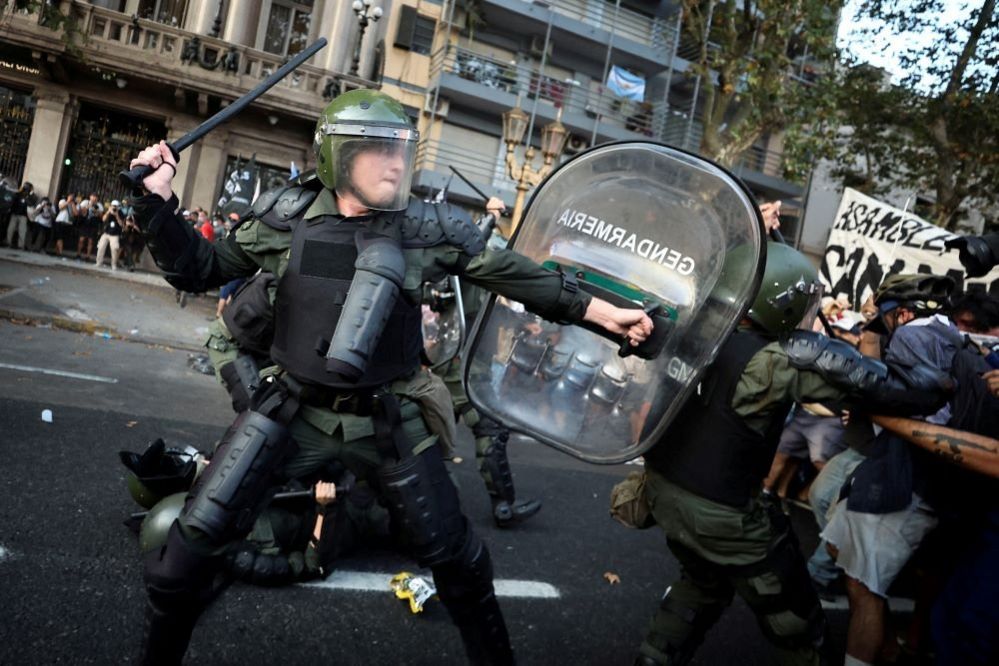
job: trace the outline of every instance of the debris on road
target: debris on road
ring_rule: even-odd
[[[389,583],[398,599],[408,600],[410,609],[413,614],[423,612],[425,602],[431,598],[437,592],[435,587],[424,579],[409,572],[404,571],[394,576]]]
[[[608,583],[612,585],[616,584],[620,584],[620,577],[616,574],[612,572],[608,571],[603,574],[603,578],[608,581]]]
[[[53,412],[49,409],[44,409],[41,413],[41,420],[46,423],[53,423]]]
[[[189,354],[187,363],[189,367],[200,373],[208,375],[214,375],[214,369],[208,356],[203,354]]]

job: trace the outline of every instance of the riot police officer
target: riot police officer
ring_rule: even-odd
[[[946,378],[930,370],[913,369],[913,374],[898,376],[876,361],[862,357],[850,346],[812,332],[795,330],[818,293],[817,274],[804,256],[785,245],[770,243],[762,286],[740,327],[728,338],[692,396],[655,446],[646,453],[646,504],[682,568],[682,578],[667,589],[640,649],[639,664],[687,664],[706,633],[738,593],[755,613],[762,631],[778,650],[780,664],[817,664],[826,621],[795,539],[783,514],[759,498],[760,486],[772,460],[785,418],[793,402],[837,402],[856,397],[880,411],[918,411],[930,403],[942,404],[946,399]],[[714,290],[714,297],[724,298],[725,284]]]
[[[146,557],[147,621],[145,663],[178,663],[182,658],[198,617],[208,603],[212,583],[226,545],[245,534],[277,481],[304,475],[336,458],[358,477],[376,484],[419,563],[432,570],[440,598],[459,629],[468,658],[473,663],[511,663],[513,658],[503,617],[494,593],[489,552],[464,517],[434,437],[406,390],[420,365],[420,287],[451,273],[519,301],[547,319],[593,322],[637,345],[651,333],[651,321],[640,311],[617,308],[578,290],[570,276],[546,270],[510,251],[485,251],[481,232],[461,210],[411,199],[409,189],[418,135],[400,104],[382,93],[357,89],[339,96],[325,108],[317,123],[314,143],[320,187],[294,186],[259,196],[249,219],[215,246],[204,241],[176,215],[180,204],[170,188],[176,164],[165,142],[145,149],[131,164],[156,169],[142,182],[148,193],[135,201],[136,218],[155,261],[174,288],[195,292],[264,270],[277,276],[273,343],[268,351],[277,368],[254,388],[249,410],[242,412],[224,436],[210,465],[197,481],[163,546]]]

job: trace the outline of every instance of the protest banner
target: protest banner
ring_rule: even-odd
[[[945,242],[956,235],[901,209],[895,208],[847,187],[841,200],[824,254],[819,276],[829,294],[847,293],[854,309],[858,309],[880,284],[885,276],[892,273],[921,273],[952,276],[961,290],[984,291],[999,298],[999,267],[981,278],[967,278],[959,259],[958,251],[944,247]]]

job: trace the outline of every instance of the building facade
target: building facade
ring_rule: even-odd
[[[422,132],[414,184],[419,192],[435,192],[451,179],[449,165],[459,168],[479,189],[512,203],[516,185],[506,171],[501,113],[518,104],[530,117],[529,139],[537,146],[541,128],[559,118],[569,133],[562,160],[592,145],[614,140],[651,139],[696,152],[701,137],[696,112],[700,82],[687,74],[689,62],[676,6],[666,0],[372,0],[383,12],[363,30],[351,2],[342,0],[61,0],[56,7],[68,20],[55,25],[43,15],[13,12],[0,18],[0,175],[33,182],[39,192],[58,197],[69,191],[95,192],[106,198],[123,195],[115,175],[141,147],[162,138],[174,140],[259,83],[288,58],[322,35],[331,44],[234,120],[208,135],[182,155],[176,189],[184,206],[214,207],[230,165],[253,154],[265,170],[264,187],[281,181],[293,161],[300,170],[313,165],[311,139],[317,114],[331,97],[350,87],[378,87],[402,102]],[[796,199],[801,188],[781,179],[780,137],[764,137],[733,169],[762,198]],[[454,178],[449,189],[452,199],[476,208],[483,201],[471,188]],[[644,86],[642,95],[621,96],[609,82],[619,72]],[[514,154],[523,160],[523,145]]]
[[[0,176],[34,183],[36,192],[53,197],[70,192],[95,192],[104,199],[127,196],[116,175],[141,148],[162,139],[175,140],[261,82],[296,53],[323,34],[331,44],[254,103],[248,110],[183,152],[174,186],[184,206],[215,207],[229,164],[255,155],[265,177],[263,187],[287,177],[292,161],[302,170],[313,162],[311,140],[318,111],[341,90],[377,84],[349,73],[351,50],[347,46],[359,30],[349,4],[293,0],[109,0],[87,2],[63,0],[56,7],[64,19],[41,13],[7,11],[0,19]]]

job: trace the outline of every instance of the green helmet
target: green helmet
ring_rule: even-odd
[[[900,307],[904,307],[912,311],[918,316],[926,316],[943,312],[949,307],[951,294],[955,287],[955,281],[947,276],[937,276],[925,274],[889,274],[874,293],[874,302],[878,310],[877,316],[867,325],[867,329],[880,334],[889,334],[889,329],[883,316]]]
[[[142,507],[148,509],[168,495],[189,489],[200,472],[204,458],[197,450],[189,446],[182,450],[167,447],[162,439],[158,439],[149,445],[142,455],[126,451],[119,452],[120,459],[127,469],[126,482],[130,495]]]
[[[164,498],[152,506],[140,525],[139,540],[140,549],[144,554],[161,547],[166,542],[169,529],[180,514],[185,502],[186,492],[178,492]]]
[[[415,154],[419,136],[401,104],[384,93],[365,89],[357,89],[338,96],[324,109],[317,122],[314,145],[317,161],[317,174],[322,184],[342,197],[354,197],[364,206],[373,210],[403,210],[408,204]],[[356,159],[363,154],[368,157],[357,171],[354,167]]]
[[[768,242],[766,266],[759,290],[746,316],[769,334],[776,335],[787,333],[797,328],[809,313],[814,313],[821,295],[821,289],[816,270],[805,256],[791,247],[782,243]]]

